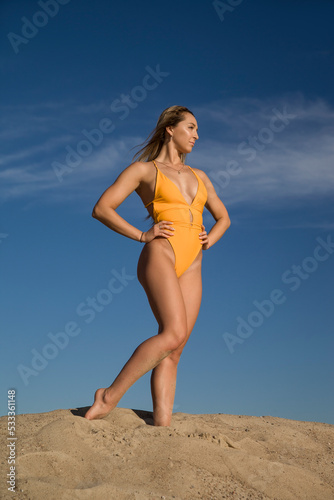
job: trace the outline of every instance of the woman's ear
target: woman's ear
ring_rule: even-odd
[[[165,137],[167,137],[166,133],[167,134],[169,134],[167,135],[172,136],[173,134],[173,128],[169,126],[167,128],[166,126],[165,133]]]

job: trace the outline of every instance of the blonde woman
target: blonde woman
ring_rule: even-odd
[[[162,112],[155,128],[137,154],[138,160],[123,170],[116,180],[101,196],[94,208],[93,216],[114,231],[144,244],[138,263],[137,276],[146,293],[150,306],[159,326],[158,333],[139,344],[109,388],[101,388],[96,391],[94,403],[84,416],[89,420],[103,418],[116,406],[126,391],[143,375],[152,369],[151,386],[154,425],[169,426],[171,422],[176,383],[178,362],[198,316],[202,294],[201,268],[202,250],[207,250],[219,240],[231,224],[227,211],[206,174],[185,164],[186,155],[191,152],[199,137],[196,118],[188,108],[179,106],[171,106]],[[133,226],[116,213],[116,208],[135,190],[154,221],[149,231],[143,231]],[[216,221],[208,234],[202,222],[202,213],[205,205]]]

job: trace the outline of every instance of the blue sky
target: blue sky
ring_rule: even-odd
[[[91,217],[91,211],[99,196],[131,162],[137,146],[150,134],[162,110],[173,104],[186,105],[197,117],[200,138],[186,162],[207,172],[230,214],[231,228],[203,257],[203,300],[197,323],[180,361],[174,411],[193,413],[220,413],[275,416],[293,419],[334,423],[333,387],[333,311],[334,229],[333,204],[334,186],[333,3],[329,1],[255,1],[142,3],[77,0],[0,2],[1,129],[0,184],[1,209],[0,234],[2,305],[1,415],[6,413],[6,390],[16,388],[18,413],[31,413],[91,405],[95,388],[109,385],[140,342],[158,331],[144,292],[135,275],[141,244],[112,232]],[[152,410],[148,373],[126,393],[118,406]],[[119,208],[119,213],[140,230],[147,230],[146,211],[135,192]],[[203,218],[207,231],[215,223],[207,210]]]

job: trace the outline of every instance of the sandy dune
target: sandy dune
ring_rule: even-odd
[[[223,414],[201,415],[174,413],[171,427],[153,427],[150,412],[117,408],[104,420],[88,421],[82,417],[88,407],[74,410],[59,410],[41,414],[17,415],[16,425],[17,469],[16,494],[8,492],[5,481],[1,482],[0,498],[63,500],[85,499],[89,500],[208,499],[221,499],[334,500],[334,426],[320,423],[295,421],[271,417],[236,416]],[[2,479],[8,472],[7,457],[2,452],[1,469]],[[3,441],[7,439],[7,417],[0,417]]]

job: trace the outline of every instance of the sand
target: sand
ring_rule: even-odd
[[[16,420],[16,493],[8,492],[6,482],[1,480],[0,499],[72,500],[76,499],[99,500],[198,499],[207,500],[221,499],[334,500],[334,426],[329,424],[297,421],[267,416],[259,417],[220,414],[202,415],[174,413],[171,427],[156,427],[152,425],[152,414],[145,411],[117,408],[102,420],[89,421],[82,417],[88,408],[58,410],[46,413],[17,415]],[[2,442],[7,441],[7,416],[0,418]],[[7,455],[1,454],[1,477],[5,478],[8,471]]]

